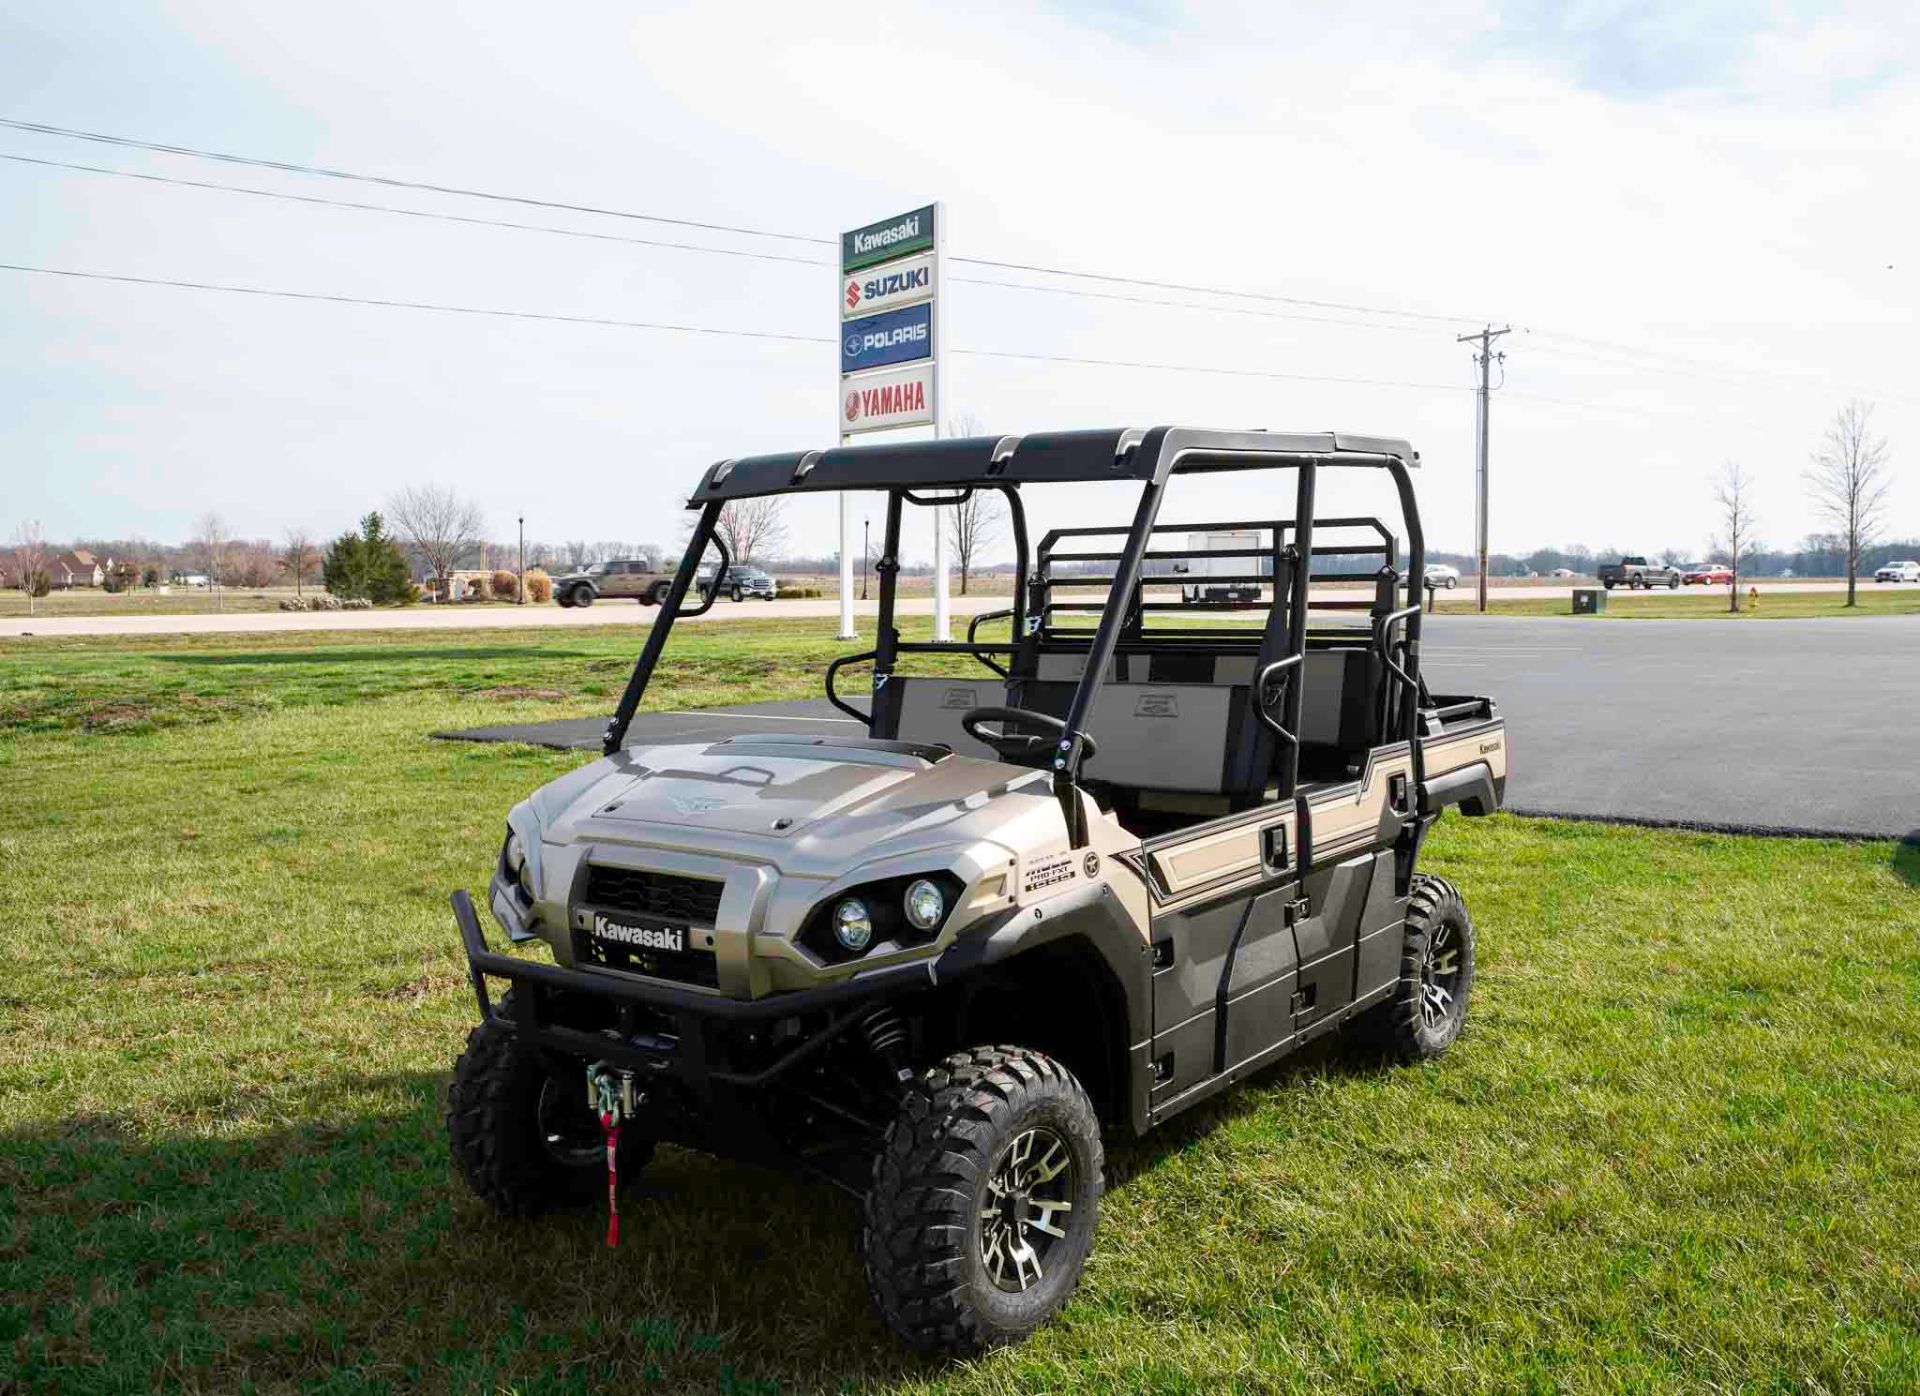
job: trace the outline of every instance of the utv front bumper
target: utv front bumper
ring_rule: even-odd
[[[503,1024],[533,1046],[572,1057],[603,1061],[647,1075],[668,1076],[701,1094],[713,1085],[755,1087],[767,1084],[827,1046],[877,1001],[939,984],[939,959],[881,967],[853,978],[756,999],[731,998],[660,982],[570,968],[489,951],[471,898],[464,888],[451,895],[481,1018]],[[511,1014],[497,1014],[487,980],[505,980],[515,988]],[[783,1020],[807,1020],[810,1029],[791,1033],[788,1050],[766,1050],[780,1034],[771,1030]],[[748,1065],[735,1059],[744,1036],[765,1045]]]

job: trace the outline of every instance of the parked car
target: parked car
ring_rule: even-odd
[[[751,566],[737,565],[728,567],[722,592],[737,603],[750,597],[768,600],[778,599],[778,588],[776,579],[765,571]],[[697,583],[703,593],[711,590],[715,569],[712,565],[702,567],[696,575]]]
[[[605,560],[586,569],[555,578],[553,584],[554,599],[561,607],[586,607],[601,597],[634,599],[645,605],[659,604],[667,597],[670,580],[661,574],[650,559],[642,558]]]
[[[1577,579],[1580,574],[1569,568],[1555,568],[1550,575],[1555,579],[1568,580]]]
[[[1437,563],[1427,565],[1424,570],[1425,584],[1431,588],[1455,589],[1460,580],[1460,574],[1457,568],[1450,565]]]
[[[1733,579],[1733,573],[1730,567],[1720,564],[1692,564],[1683,570],[1682,583],[1686,585],[1709,585],[1731,583]]]
[[[1631,589],[1648,589],[1654,586],[1663,586],[1676,590],[1681,583],[1682,570],[1670,565],[1652,564],[1643,556],[1624,554],[1618,563],[1602,564],[1598,570],[1598,578],[1606,589],[1611,590],[1617,585],[1624,585]]]
[[[1875,571],[1874,578],[1875,582],[1920,582],[1920,561],[1908,560],[1889,562]]]

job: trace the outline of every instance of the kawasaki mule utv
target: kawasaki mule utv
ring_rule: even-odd
[[[1442,1053],[1460,1032],[1474,973],[1474,928],[1454,887],[1416,870],[1424,836],[1445,806],[1485,815],[1501,804],[1508,766],[1503,720],[1489,697],[1432,695],[1420,675],[1422,537],[1405,442],[1365,437],[1153,428],[981,438],[772,455],[719,462],[690,499],[699,521],[596,760],[514,806],[489,892],[492,912],[512,942],[545,940],[553,963],[490,951],[466,893],[453,897],[481,1016],[455,1071],[448,1120],[454,1158],[478,1195],[519,1214],[592,1197],[645,1164],[657,1140],[802,1170],[863,1199],[862,1251],[878,1313],[909,1344],[962,1352],[1024,1337],[1065,1302],[1092,1246],[1103,1182],[1102,1131],[1139,1135],[1320,1036],[1346,1026],[1408,1060]],[[831,662],[823,681],[848,735],[785,731],[674,745],[626,746],[627,732],[708,549],[731,565],[715,523],[727,502],[782,492],[885,492],[876,646]],[[1005,497],[1018,565],[1007,636],[942,643],[902,640],[895,623],[902,512],[979,492]],[[1292,517],[1161,523],[1162,500],[1175,476],[1290,470]],[[1022,489],[1095,482],[1132,486],[1130,524],[1051,530],[1030,553]],[[1395,533],[1374,517],[1315,518],[1321,479],[1349,467],[1386,472],[1405,518],[1406,569]],[[1182,600],[1179,539],[1250,529],[1228,604]],[[836,680],[855,665],[872,670],[866,707],[843,696]]]

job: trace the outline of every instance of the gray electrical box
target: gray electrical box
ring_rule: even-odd
[[[1572,613],[1576,615],[1587,615],[1600,614],[1606,610],[1607,592],[1600,588],[1576,588],[1572,594]]]

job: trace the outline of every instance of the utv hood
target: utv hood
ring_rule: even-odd
[[[769,736],[741,736],[710,745],[655,746],[624,751],[602,763],[607,768],[568,812],[569,819],[589,820],[609,832],[625,825],[682,826],[719,834],[791,839],[832,826],[835,836],[855,836],[865,828],[876,838],[897,831],[920,816],[974,807],[995,792],[1046,779],[1043,772],[953,755],[946,748],[870,739]]]

